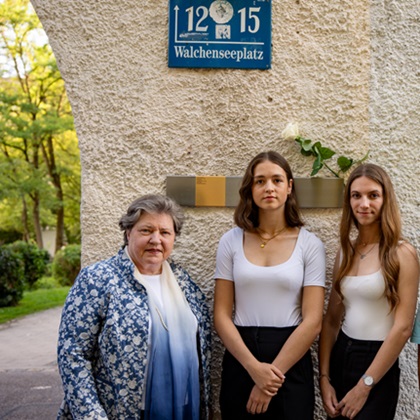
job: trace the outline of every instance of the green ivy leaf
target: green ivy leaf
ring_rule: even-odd
[[[310,151],[306,151],[303,149],[301,149],[301,154],[305,156],[311,156],[315,154],[312,152],[312,148]]]
[[[315,142],[312,148],[314,156],[316,156],[316,157],[321,159],[321,155],[320,150],[321,144],[320,142],[316,142],[316,144]]]
[[[321,146],[321,144],[319,144],[319,152],[323,160],[331,159],[330,158],[335,155],[336,152],[331,149],[330,148]]]
[[[294,140],[300,145],[301,149],[301,153],[306,156],[308,156],[312,155],[312,144],[311,140],[302,138],[303,137],[299,137]]]
[[[346,156],[341,156],[337,159],[337,163],[340,169],[343,173],[349,170],[353,164],[353,159],[345,157]]]
[[[313,164],[311,175],[312,176],[316,175],[322,168],[323,167],[323,163],[321,157],[319,156],[318,155]]]
[[[325,147],[318,141],[312,144],[312,140],[302,137],[298,135],[294,140],[297,142],[300,147],[300,153],[304,156],[309,157],[313,157],[314,159],[311,175],[312,176],[316,175],[323,167],[330,172],[336,177],[340,177],[340,173],[344,173],[352,167],[365,161],[369,155],[369,150],[367,153],[362,159],[356,160],[343,156],[339,156],[336,161],[336,165],[340,168],[336,170],[326,162],[334,156],[336,152],[328,147]]]

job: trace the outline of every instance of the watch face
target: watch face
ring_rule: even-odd
[[[365,376],[363,380],[364,380],[364,383],[368,386],[372,386],[374,382],[372,377],[370,376]]]

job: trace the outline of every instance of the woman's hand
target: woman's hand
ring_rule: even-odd
[[[272,397],[268,395],[264,392],[256,385],[254,385],[249,398],[246,408],[249,414],[258,414],[265,413],[267,410]]]
[[[350,390],[340,402],[336,408],[341,411],[341,415],[350,419],[352,419],[358,414],[365,404],[370,392],[371,388],[365,385],[360,381],[359,381],[357,385]]]
[[[260,390],[268,396],[271,397],[275,395],[284,382],[285,378],[284,374],[273,364],[258,362],[253,367],[248,370],[248,372],[256,385]]]
[[[338,405],[338,401],[336,397],[335,389],[333,387],[330,383],[327,377],[323,376],[320,381],[320,387],[323,403],[324,408],[327,413],[329,417],[333,418],[338,416],[341,414],[339,409],[337,409]]]

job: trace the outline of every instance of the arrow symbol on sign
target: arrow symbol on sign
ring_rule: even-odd
[[[175,42],[178,42],[177,36],[178,32],[178,15],[179,7],[177,5],[174,7],[175,13],[175,34],[174,39],[175,37]]]

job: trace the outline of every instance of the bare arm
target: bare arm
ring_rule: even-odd
[[[332,349],[336,341],[344,313],[344,306],[341,299],[333,286],[331,292],[327,311],[323,321],[320,338],[319,351],[319,356],[320,388],[323,401],[324,407],[330,417],[335,417],[339,415],[337,408],[338,403],[334,389],[330,383],[330,358]],[[338,269],[339,259],[339,254],[337,254],[333,272],[333,282],[336,282],[336,274]]]
[[[378,383],[395,362],[411,334],[415,312],[419,279],[419,264],[414,248],[410,245],[404,242],[398,249],[398,254],[400,265],[400,271],[398,281],[398,294],[400,300],[395,310],[395,316],[393,325],[390,331],[370,366],[367,370],[366,374],[373,377],[375,383]],[[352,412],[352,418],[359,412],[365,403],[371,389],[364,384],[360,379],[356,386],[351,390],[347,394],[339,404],[338,409],[342,409],[342,416]]]
[[[278,389],[282,384],[284,380],[284,376],[280,370],[273,365],[259,362],[252,354],[246,346],[232,320],[233,307],[234,303],[234,282],[221,279],[216,280],[214,303],[214,320],[215,328],[219,336],[230,353],[237,359],[250,375],[255,383],[266,395],[271,396],[275,395]]]
[[[324,288],[319,286],[308,286],[303,289],[302,308],[302,322],[289,337],[276,358],[272,364],[276,366],[284,373],[300,360],[309,349],[321,330],[324,296]],[[247,404],[248,411],[252,413],[261,413],[266,411],[271,398],[264,395],[258,387],[254,386]]]
[[[276,358],[272,363],[285,373],[302,358],[309,349],[317,337],[321,330],[324,298],[324,288],[320,286],[308,286],[303,288],[302,307],[302,322],[289,337]]]

